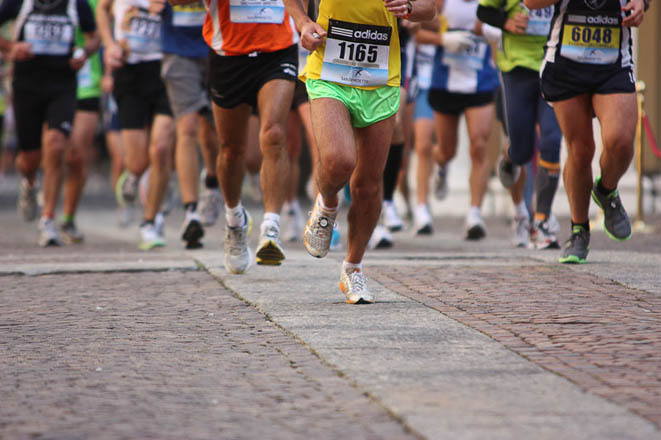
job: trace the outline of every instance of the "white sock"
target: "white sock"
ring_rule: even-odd
[[[362,262],[357,264],[346,262],[348,261],[343,261],[342,266],[342,270],[347,273],[356,272],[354,271],[362,272]]]
[[[526,206],[525,201],[521,201],[520,203],[516,205],[515,209],[516,213],[515,215],[518,217],[527,217],[529,214]]]
[[[332,208],[328,207],[324,204],[323,197],[324,196],[319,195],[317,198],[317,204],[325,211],[329,212],[333,212],[337,211],[339,205]]]
[[[469,210],[468,215],[470,217],[481,217],[480,207],[478,206],[471,206]]]
[[[235,207],[231,208],[225,205],[226,219],[228,226],[233,227],[237,227],[244,226],[246,219],[244,213],[244,209],[240,201]]]

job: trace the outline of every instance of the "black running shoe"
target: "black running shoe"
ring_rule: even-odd
[[[592,198],[595,202],[604,212],[604,228],[608,236],[615,241],[624,241],[629,239],[632,234],[631,222],[621,202],[617,189],[604,196],[597,188],[601,178],[600,176],[595,182],[592,191]]]
[[[590,233],[581,226],[575,225],[573,228],[572,235],[568,241],[563,245],[562,254],[558,261],[561,263],[570,264],[578,264],[585,263],[589,250]]]

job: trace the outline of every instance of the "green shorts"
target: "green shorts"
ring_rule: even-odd
[[[310,101],[320,98],[330,98],[338,100],[346,106],[350,113],[352,127],[363,128],[390,117],[398,111],[400,100],[400,87],[386,86],[371,90],[367,90],[354,87],[346,86],[324,80],[308,78],[305,83]]]

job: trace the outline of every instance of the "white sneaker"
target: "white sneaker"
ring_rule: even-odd
[[[132,206],[125,206],[123,207],[118,207],[118,226],[123,229],[128,227],[132,223],[134,219],[134,210]]]
[[[346,302],[350,304],[370,304],[375,302],[374,297],[367,288],[367,278],[362,271],[356,270],[341,272],[340,287],[345,294],[347,299]]]
[[[443,166],[439,166],[437,170],[438,171],[434,174],[433,181],[434,195],[437,200],[442,200],[446,198],[448,193],[447,176],[448,169],[447,165]]]
[[[26,178],[22,178],[20,182],[18,194],[17,209],[20,216],[26,221],[32,221],[36,219],[38,212],[37,196],[38,188],[36,183],[31,187]]]
[[[286,226],[284,233],[284,237],[285,241],[293,242],[297,241],[302,237],[304,225],[304,220],[301,212],[299,208],[292,208],[287,211],[286,216],[287,219],[285,224]]]
[[[337,214],[337,210],[333,211],[324,210],[320,205],[320,194],[315,201],[304,231],[304,245],[309,254],[317,258],[321,258],[327,255],[332,239],[332,233]]]
[[[185,218],[181,228],[181,238],[186,244],[186,249],[198,249],[203,246],[200,240],[204,235],[204,231],[200,216],[196,211],[187,210],[185,214]]]
[[[393,245],[393,241],[392,236],[388,229],[381,224],[377,224],[368,242],[368,249],[382,249],[391,248]]]
[[[161,247],[165,246],[165,241],[163,236],[159,233],[154,221],[154,223],[148,223],[141,226],[140,229],[141,241],[139,245],[140,249],[145,251],[150,250],[156,247]]]
[[[226,233],[224,243],[224,262],[226,270],[231,273],[238,274],[242,274],[249,268],[252,263],[252,254],[248,244],[248,238],[252,230],[252,219],[244,208],[244,225],[235,227],[226,226]]]
[[[38,242],[39,246],[43,247],[54,246],[60,246],[61,244],[59,236],[57,230],[57,226],[55,220],[46,218],[41,218],[39,224],[39,237]]]
[[[466,225],[465,227],[466,233],[465,240],[478,240],[483,239],[486,235],[486,228],[481,216],[480,212],[475,212],[471,209],[468,214],[466,218]]]
[[[393,202],[391,201],[383,201],[382,212],[382,216],[384,225],[392,232],[396,232],[402,230],[403,226],[403,223],[399,215]]]
[[[285,256],[280,237],[280,232],[278,228],[275,224],[265,224],[263,223],[261,227],[261,231],[259,244],[257,248],[256,255],[257,264],[262,265],[271,265],[275,266],[280,265],[285,258]]]
[[[204,187],[200,192],[198,204],[198,211],[200,215],[200,220],[204,226],[211,226],[215,224],[222,210],[223,202],[223,198],[220,189],[211,189]]]
[[[556,235],[560,228],[560,226],[554,214],[551,214],[548,219],[541,221],[536,220],[534,222],[531,234],[531,247],[537,249],[556,249],[560,248]]]
[[[137,177],[125,170],[118,178],[115,188],[115,194],[117,202],[120,207],[128,206],[133,204],[138,196],[138,187],[139,181]]]
[[[433,234],[433,224],[431,216],[428,209],[427,205],[419,205],[415,208],[414,215],[414,225],[415,231],[417,235],[429,235]]]
[[[527,215],[520,216],[516,215],[512,220],[512,242],[514,247],[519,247],[528,248],[530,241],[530,223],[529,219]]]

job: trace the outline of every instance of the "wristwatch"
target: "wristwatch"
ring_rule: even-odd
[[[412,2],[413,1],[409,0],[407,2],[407,17],[412,13],[413,5],[412,7]]]

